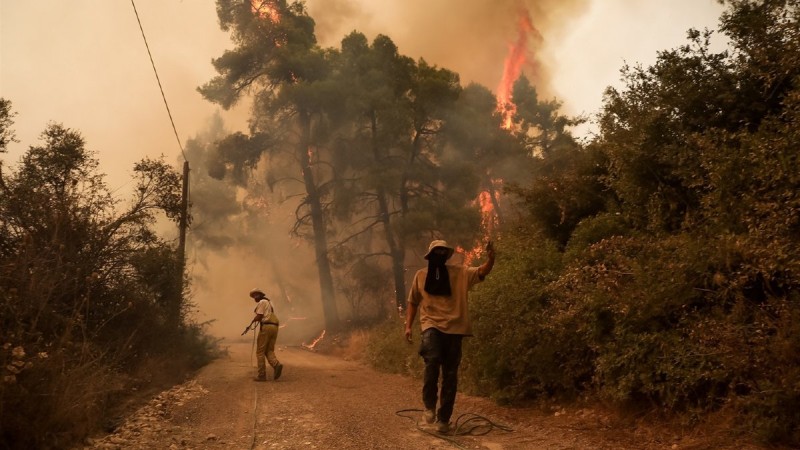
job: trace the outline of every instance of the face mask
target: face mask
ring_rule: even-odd
[[[451,290],[448,271],[447,267],[444,262],[448,259],[446,255],[430,255],[428,261],[428,269],[424,287],[424,290],[430,294],[442,296],[447,296],[451,295]]]
[[[430,265],[431,264],[436,265],[441,266],[439,265],[444,265],[447,259],[447,256],[445,255],[431,254],[428,259]]]

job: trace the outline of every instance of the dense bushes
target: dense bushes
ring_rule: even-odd
[[[620,405],[633,405],[695,420],[715,411],[727,410],[739,416],[742,428],[768,441],[799,442],[798,387],[800,383],[800,305],[796,288],[782,292],[778,286],[769,286],[760,274],[748,271],[747,254],[740,241],[730,236],[704,237],[685,234],[657,239],[651,236],[610,237],[585,248],[581,255],[564,264],[556,246],[522,229],[505,236],[499,247],[498,263],[492,275],[472,293],[471,309],[476,337],[465,340],[460,387],[467,392],[490,396],[503,403],[539,398],[594,398]],[[396,318],[373,330],[366,357],[374,366],[392,372],[421,374],[421,358],[402,340],[402,321]]]
[[[364,358],[369,364],[378,369],[390,373],[395,373],[408,375],[421,378],[423,368],[423,364],[418,353],[419,347],[419,332],[415,330],[411,344],[406,341],[403,331],[403,321],[400,317],[394,316],[369,330]]]
[[[785,290],[776,285],[770,286],[762,274],[748,270],[746,251],[735,238],[726,236],[713,238],[680,235],[659,239],[648,237],[613,237],[588,247],[581,257],[566,264],[558,276],[544,285],[519,286],[526,295],[504,295],[499,292],[515,280],[530,280],[529,267],[518,266],[517,259],[504,257],[518,249],[503,247],[501,262],[490,280],[474,296],[475,320],[479,338],[473,342],[464,374],[468,384],[483,387],[479,392],[504,398],[523,399],[543,394],[564,396],[590,393],[617,403],[634,403],[654,406],[666,412],[695,415],[727,408],[737,411],[765,439],[798,442],[797,386],[800,381],[800,326],[797,321],[800,310],[796,288]],[[551,258],[540,253],[535,259],[545,261]],[[796,280],[782,279],[783,283],[798,284]]]
[[[515,186],[511,191],[520,199],[521,227],[505,226],[499,240],[498,261],[490,278],[473,293],[472,310],[477,337],[466,346],[461,387],[506,401],[555,396],[565,398],[578,396],[677,415],[690,422],[720,411],[734,416],[740,429],[765,441],[800,445],[800,217],[800,172],[798,168],[800,113],[800,4],[795,0],[775,2],[729,1],[730,8],[721,19],[721,29],[732,40],[729,52],[713,53],[709,45],[710,33],[690,32],[688,45],[660,54],[654,67],[623,68],[625,90],[608,89],[598,135],[584,150],[553,148],[533,159],[535,176],[528,186]]]
[[[4,448],[66,448],[99,428],[120,395],[153,382],[179,381],[188,371],[206,363],[213,355],[213,342],[203,333],[201,325],[191,323],[186,315],[190,307],[186,285],[173,245],[158,238],[152,229],[158,213],[174,219],[180,199],[180,175],[160,161],[143,161],[135,166],[137,186],[130,206],[121,212],[96,171],[97,165],[79,133],[53,123],[42,133],[43,146],[31,147],[18,166],[0,174],[0,348],[0,418]],[[11,121],[0,121],[5,128]]]
[[[503,270],[492,273],[490,281],[480,285],[472,295],[472,306],[471,311],[474,322],[474,334],[479,338],[466,340],[462,370],[466,374],[464,388],[505,401],[513,400],[561,391],[565,388],[561,368],[554,369],[563,359],[561,353],[570,344],[564,341],[557,345],[542,333],[545,323],[539,320],[548,306],[546,287],[560,271],[561,260],[555,244],[529,234],[527,230],[520,230],[520,235],[510,236],[501,245]]]

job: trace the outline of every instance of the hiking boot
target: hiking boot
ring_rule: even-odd
[[[448,422],[441,422],[441,421],[436,423],[436,428],[438,433],[442,434],[446,434],[450,432],[450,423]]]
[[[283,365],[279,363],[274,367],[274,375],[273,379],[277,381],[280,377],[282,372]]]
[[[435,410],[433,409],[426,409],[423,413],[423,419],[425,423],[430,424],[434,423],[435,421]]]
[[[264,382],[267,380],[266,375],[260,375],[253,378],[253,381],[260,382]]]

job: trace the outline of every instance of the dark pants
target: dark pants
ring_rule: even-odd
[[[423,358],[425,363],[423,393],[423,401],[426,409],[435,410],[437,403],[438,382],[441,368],[442,380],[440,397],[441,401],[437,416],[439,422],[448,423],[452,415],[457,390],[458,372],[461,356],[461,347],[463,335],[446,334],[434,328],[429,328],[422,333],[421,339],[420,354]]]

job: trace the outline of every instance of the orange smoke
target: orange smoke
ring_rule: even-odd
[[[272,4],[272,2],[268,0],[251,0],[251,9],[254,14],[263,19],[268,19],[274,23],[280,22],[280,17],[279,13]]]
[[[516,41],[509,45],[509,53],[505,60],[503,73],[497,94],[497,110],[502,116],[502,128],[509,130],[512,128],[513,117],[516,112],[516,105],[513,101],[512,91],[514,82],[518,79],[522,72],[522,70],[528,59],[529,50],[528,45],[531,33],[535,33],[538,37],[538,32],[534,27],[529,13],[526,8],[522,7],[519,12],[518,33]]]

